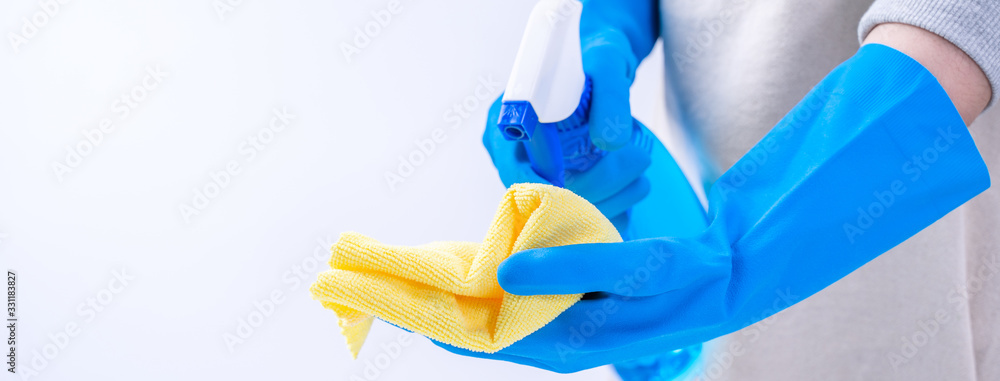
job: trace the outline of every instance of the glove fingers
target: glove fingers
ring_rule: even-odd
[[[624,189],[610,197],[594,204],[605,216],[619,216],[648,195],[650,190],[650,184],[648,179],[644,177],[640,177]]]
[[[523,146],[518,142],[509,142],[514,143],[514,147],[510,147],[509,153],[502,154],[493,162],[497,168],[505,168],[502,170],[498,170],[503,183],[508,189],[512,184],[523,183],[533,183],[550,184],[550,182],[541,177],[531,168],[531,164],[527,159]]]
[[[643,301],[612,296],[605,298],[580,301],[565,311],[556,319],[524,339],[503,350],[505,354],[516,356],[530,356],[535,360],[548,363],[564,372],[573,372],[627,359],[642,357],[650,354],[648,347],[640,348],[640,352],[623,355],[621,347],[624,343],[644,340],[649,334],[647,329],[650,316]],[[593,354],[601,355],[595,360]]]
[[[626,296],[648,296],[682,288],[692,283],[713,280],[726,276],[731,267],[730,256],[697,240],[670,238],[657,238],[614,243],[601,243],[573,245],[526,250],[514,254],[502,263],[498,270],[498,282],[505,291],[518,295],[538,295],[571,294],[591,292],[606,292]]]
[[[630,143],[626,147],[609,153],[585,172],[568,172],[566,178],[566,188],[571,190],[595,204],[611,197],[633,183],[642,176],[651,163],[650,154],[643,149]]]
[[[673,292],[650,297],[624,297],[612,295],[605,298],[580,301],[565,311],[556,319],[524,339],[503,350],[505,354],[516,356],[529,356],[538,361],[546,363],[562,372],[570,372],[669,351],[698,343],[715,337],[707,337],[701,329],[703,324],[714,320],[714,316],[696,317],[698,311],[709,309],[704,306],[692,306],[692,297],[695,304],[719,302],[718,298],[698,292],[682,295]]]
[[[590,138],[600,149],[616,150],[629,143],[632,132],[632,119],[629,101],[632,71],[635,65],[628,61],[629,55],[621,50],[620,41],[610,41],[617,38],[615,33],[602,38],[596,38],[585,48],[584,70],[591,79],[592,87],[592,96],[589,114]]]

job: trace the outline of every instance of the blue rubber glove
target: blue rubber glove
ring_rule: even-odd
[[[572,174],[572,178],[567,180],[566,187],[592,203],[607,216],[619,216],[648,194],[650,187],[649,181],[642,175],[651,162],[647,152],[630,144],[632,132],[632,120],[629,102],[629,91],[638,63],[650,53],[658,36],[658,1],[584,0],[580,26],[581,50],[585,73],[592,81],[591,107],[588,115],[591,139],[597,147],[610,152],[594,166],[586,172]],[[548,183],[532,170],[522,142],[505,140],[497,127],[500,102],[499,98],[490,109],[483,141],[505,186],[523,182]]]
[[[588,244],[529,250],[514,254],[498,268],[499,285],[512,294],[525,295],[600,292],[599,297],[585,298],[538,331],[496,354],[471,353],[457,348],[448,349],[465,355],[501,359],[560,372],[571,372],[700,343],[740,329],[776,313],[826,287],[900,243],[989,187],[987,168],[961,118],[942,87],[927,70],[911,58],[885,45],[868,44],[827,76],[755,146],[716,182],[710,193],[710,226],[701,236],[689,239],[665,237],[610,244]]]
[[[620,149],[611,151],[586,172],[567,172],[565,187],[591,202],[606,216],[620,216],[649,193],[650,183],[643,174],[651,162],[649,154],[643,149],[634,145],[626,145]],[[507,187],[517,183],[549,183],[533,171],[523,142],[505,140],[496,124],[500,111],[501,101],[499,97],[490,108],[487,127],[483,137],[483,143],[500,175],[502,183]]]

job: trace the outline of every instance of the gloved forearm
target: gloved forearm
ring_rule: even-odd
[[[775,290],[787,290],[803,298],[817,292],[918,232],[990,186],[987,170],[964,123],[933,76],[912,59],[883,45],[865,46],[848,64],[837,68],[743,158],[718,180],[711,194],[715,206],[713,228],[703,238],[710,247],[727,248],[732,265],[725,292],[728,312],[738,311],[742,319],[765,318],[752,299],[774,299]]]

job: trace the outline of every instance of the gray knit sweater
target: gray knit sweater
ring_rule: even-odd
[[[1000,89],[1000,1],[996,0],[880,0],[875,2],[863,17],[858,28],[859,39],[863,40],[872,29],[880,23],[893,22],[907,24],[923,28],[948,40],[966,53],[982,68],[990,82],[994,93],[991,104],[999,97],[995,95]]]

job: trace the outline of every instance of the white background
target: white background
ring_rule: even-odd
[[[35,380],[106,379],[265,379],[332,380],[365,379],[364,369],[401,331],[378,323],[357,361],[351,360],[332,314],[310,298],[307,287],[326,266],[328,244],[342,231],[355,230],[392,244],[418,244],[436,240],[481,241],[504,189],[480,142],[486,111],[500,88],[472,108],[470,116],[453,127],[444,112],[474,96],[481,78],[506,81],[532,1],[401,1],[401,11],[349,60],[341,50],[389,1],[377,0],[322,2],[245,0],[221,18],[211,0],[150,2],[124,1],[70,1],[15,50],[8,38],[42,9],[36,1],[4,0],[0,8],[0,184],[0,266],[18,271],[18,368],[39,372]],[[507,363],[458,357],[416,337],[376,378],[383,380],[615,380],[608,367],[564,376]],[[642,67],[633,96],[637,115],[656,129],[662,85],[658,52]],[[186,220],[179,209],[234,159],[242,169],[200,213]],[[405,180],[391,188],[384,177],[438,128],[447,136]],[[267,126],[276,107],[296,116],[252,161],[237,147]],[[54,169],[106,117],[115,128],[61,180]],[[149,66],[169,74],[126,118],[115,108],[115,100],[141,84]],[[281,292],[282,300],[244,342],[231,349],[224,340],[274,292]],[[108,284],[121,269],[131,278],[126,286]],[[60,339],[68,322],[79,326],[76,336]],[[100,297],[107,303],[99,313],[85,303]]]

